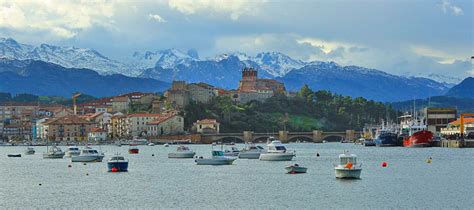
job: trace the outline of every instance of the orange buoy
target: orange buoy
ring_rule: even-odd
[[[382,162],[382,167],[387,167],[388,165],[388,163],[386,162]]]
[[[350,169],[352,169],[353,165],[353,163],[352,162],[348,162],[345,167],[345,168]]]
[[[114,168],[111,169],[112,172],[118,172],[118,169],[114,167]]]

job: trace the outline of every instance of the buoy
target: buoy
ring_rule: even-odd
[[[86,173],[86,177],[87,176],[90,174]]]
[[[83,163],[83,165],[88,165],[85,163]]]
[[[73,167],[71,166],[73,165],[68,165],[69,168]]]
[[[42,186],[41,182],[40,184],[39,182],[39,186]]]
[[[155,156],[153,153],[152,156]]]
[[[112,172],[118,172],[118,169],[114,167],[114,168],[111,169]]]
[[[431,159],[427,159],[426,163],[427,162],[429,164],[433,161]]]
[[[321,155],[318,153],[315,155],[318,157]]]
[[[387,167],[388,165],[388,163],[386,162],[382,162],[382,167]]]

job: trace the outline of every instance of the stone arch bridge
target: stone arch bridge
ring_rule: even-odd
[[[315,130],[311,132],[298,132],[280,131],[277,133],[255,133],[251,131],[245,131],[241,133],[230,133],[208,134],[203,134],[197,135],[193,141],[208,144],[214,142],[222,141],[229,138],[238,139],[244,142],[255,142],[261,140],[265,140],[270,136],[277,137],[284,143],[301,139],[307,141],[311,141],[315,143],[322,143],[325,138],[332,137],[338,137],[347,140],[353,141],[361,136],[361,132],[353,130],[348,130],[340,132],[326,132],[319,130]]]

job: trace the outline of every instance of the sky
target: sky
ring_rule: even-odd
[[[170,0],[149,1],[145,0],[131,1],[80,0],[76,1],[24,0],[0,0],[0,37],[11,37],[22,43],[37,45],[44,43],[95,49],[107,57],[117,60],[126,60],[136,51],[152,51],[174,48],[183,50],[196,49],[202,59],[220,54],[239,51],[253,56],[260,52],[280,52],[304,61],[334,61],[342,65],[356,65],[378,69],[398,75],[422,75],[437,74],[450,77],[462,78],[474,75],[474,69],[470,57],[474,55],[473,20],[474,0],[335,0],[314,1],[298,0],[293,1],[275,0]]]

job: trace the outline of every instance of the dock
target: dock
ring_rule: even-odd
[[[440,141],[440,147],[453,148],[474,148],[474,139],[469,139],[467,140],[444,140]]]

